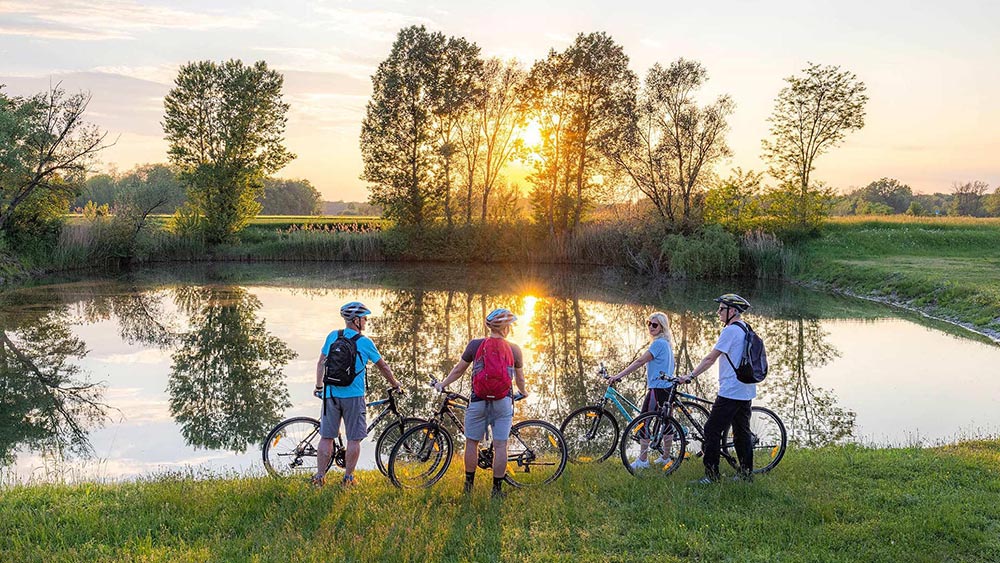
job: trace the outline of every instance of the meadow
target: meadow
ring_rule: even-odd
[[[964,324],[1000,338],[1000,219],[912,217],[890,217],[855,217],[834,219],[825,225],[820,237],[799,243],[793,250],[797,254],[791,276],[795,280],[821,288],[864,296],[915,309],[936,317]]]
[[[615,459],[592,466],[571,465],[560,480],[546,488],[510,490],[504,500],[490,500],[488,474],[480,472],[473,496],[461,494],[462,475],[457,463],[439,485],[429,490],[399,491],[377,472],[360,472],[358,485],[348,490],[335,485],[313,490],[302,478],[281,480],[258,476],[216,478],[170,475],[123,483],[42,484],[6,487],[0,493],[0,560],[11,561],[553,561],[817,561],[987,562],[1000,560],[1000,440],[985,440],[935,448],[869,449],[852,445],[790,450],[778,468],[750,484],[728,482],[706,487],[687,483],[701,472],[696,460],[669,477],[632,478]]]

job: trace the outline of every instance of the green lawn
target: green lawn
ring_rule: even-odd
[[[995,220],[910,218],[906,220],[868,220],[834,221],[825,227],[822,237],[803,243],[795,249],[800,254],[795,279],[808,282],[816,281],[834,288],[881,298],[919,308],[935,316],[968,323],[979,329],[1000,331],[1000,222]]]
[[[588,467],[570,466],[561,481],[542,489],[512,491],[504,501],[490,501],[488,473],[480,472],[475,493],[470,499],[460,494],[461,470],[456,465],[441,483],[427,491],[397,491],[378,473],[361,473],[361,484],[347,491],[333,485],[317,492],[300,480],[276,480],[261,477],[206,480],[171,477],[137,483],[15,486],[6,488],[0,497],[0,561],[120,560],[125,561],[440,561],[687,561],[1000,561],[1000,441],[990,440],[934,449],[871,450],[850,445],[790,451],[775,471],[751,484],[727,483],[705,488],[686,483],[699,475],[698,463],[687,463],[669,478],[633,478],[615,461]]]

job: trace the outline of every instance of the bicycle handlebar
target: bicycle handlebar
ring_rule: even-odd
[[[669,382],[677,384],[683,383],[677,376],[673,375],[669,375],[662,371],[660,371],[659,379]]]

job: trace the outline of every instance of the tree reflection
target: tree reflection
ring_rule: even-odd
[[[804,445],[815,446],[842,441],[854,435],[855,413],[839,406],[832,392],[815,386],[810,379],[808,369],[825,365],[841,353],[828,342],[828,334],[817,319],[800,318],[790,320],[763,320],[758,328],[765,339],[771,372],[763,388],[769,403],[783,419],[792,439]]]
[[[172,356],[173,365],[168,384],[171,413],[182,428],[182,433],[189,444],[199,447],[245,451],[250,444],[256,445],[269,428],[277,423],[285,409],[291,405],[281,369],[296,355],[282,340],[268,333],[263,321],[257,319],[256,312],[261,306],[260,301],[243,288],[186,286],[178,289],[176,299],[178,306],[189,314],[189,331],[179,337],[179,347]]]
[[[81,382],[81,367],[70,363],[71,359],[82,359],[87,353],[85,343],[71,334],[64,308],[29,318],[12,319],[5,314],[0,329],[0,463],[8,464],[13,461],[15,451],[22,446],[59,456],[67,452],[89,455],[88,427],[104,422],[108,407],[100,402],[103,390],[99,384]]]

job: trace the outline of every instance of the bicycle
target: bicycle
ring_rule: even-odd
[[[707,399],[677,392],[678,378],[661,373],[661,378],[674,383],[669,392],[668,399],[656,412],[646,413],[636,418],[628,425],[620,445],[621,460],[629,472],[634,475],[638,472],[636,461],[646,457],[645,463],[649,466],[660,465],[659,474],[668,475],[678,468],[686,457],[685,452],[689,441],[704,442],[704,427],[709,412],[696,402],[676,400],[679,395],[703,403],[712,404]],[[779,463],[787,447],[787,433],[781,420],[774,412],[763,407],[753,406],[751,410],[751,438],[755,463],[761,459],[767,459],[766,463],[753,469],[753,474],[760,474],[770,471]],[[735,452],[735,443],[732,428],[728,427],[723,435],[720,455],[735,469],[739,470],[739,462]],[[686,424],[681,424],[673,415],[679,412]],[[649,459],[654,453],[658,458]]]
[[[311,417],[294,417],[283,421],[273,428],[265,439],[262,450],[263,462],[268,473],[276,477],[296,474],[313,475],[318,471],[318,450],[320,421]],[[369,433],[388,417],[392,419],[379,435],[376,441],[375,456],[376,465],[383,475],[388,475],[387,460],[393,446],[407,428],[426,421],[416,417],[404,417],[397,408],[397,395],[401,392],[396,389],[390,389],[386,398],[366,403],[366,408],[386,406],[366,428]],[[343,469],[346,465],[346,449],[342,435],[338,435],[334,441],[331,459],[331,466],[335,465]]]
[[[430,487],[441,479],[449,467],[454,453],[453,437],[444,424],[447,420],[456,426],[459,432],[464,434],[464,425],[453,409],[466,410],[470,402],[469,398],[457,393],[445,392],[441,404],[433,416],[425,423],[408,429],[394,446],[388,460],[388,474],[394,485],[401,489]],[[566,444],[559,430],[548,422],[531,419],[513,424],[507,444],[508,463],[504,480],[515,488],[551,483],[563,473],[567,458]],[[489,432],[479,447],[477,466],[483,469],[492,469],[494,454],[493,441]],[[514,402],[524,397],[515,395]],[[437,382],[431,379],[432,386]]]
[[[602,397],[592,405],[579,408],[566,417],[559,428],[566,440],[571,461],[576,463],[603,462],[613,454],[619,442],[620,435],[618,422],[612,411],[607,408],[609,402],[615,407],[628,424],[641,413],[641,408],[626,398],[614,387],[615,383],[609,383]],[[704,400],[697,396],[680,393],[691,411],[698,413],[702,421],[707,420],[708,411],[691,400]],[[610,379],[603,361],[599,366],[598,375],[605,380]]]

